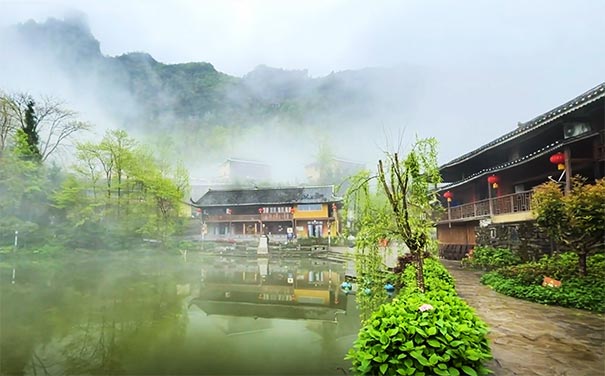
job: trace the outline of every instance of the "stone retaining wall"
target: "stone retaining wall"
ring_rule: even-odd
[[[491,224],[485,227],[476,227],[475,231],[477,244],[481,246],[489,246],[497,248],[508,248],[517,252],[523,260],[536,260],[545,254],[551,254],[552,250],[550,238],[541,230],[537,227],[533,221],[525,221],[527,222],[500,224]]]

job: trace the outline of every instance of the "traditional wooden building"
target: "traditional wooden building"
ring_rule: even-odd
[[[242,240],[253,239],[263,234],[269,235],[272,240],[285,240],[289,237],[319,237],[336,236],[339,226],[337,214],[341,199],[334,195],[334,186],[316,186],[314,187],[275,188],[211,190],[206,193],[192,205],[200,212],[203,224],[203,231],[206,239],[225,239]]]
[[[503,238],[499,232],[505,231],[511,242],[518,241],[520,226],[533,220],[531,209],[532,188],[549,180],[555,180],[568,189],[570,176],[582,175],[590,182],[605,176],[605,82],[567,102],[527,122],[518,124],[516,129],[492,141],[441,166],[440,171],[444,181],[449,183],[441,188],[442,203],[447,209],[438,222],[437,233],[442,255],[448,258],[460,258],[480,240],[476,236],[482,231],[489,238]]]

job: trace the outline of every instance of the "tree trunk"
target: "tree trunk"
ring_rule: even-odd
[[[417,285],[420,291],[424,293],[425,291],[424,279],[423,270],[423,255],[421,250],[416,250],[417,264]]]
[[[581,253],[579,253],[579,268],[580,276],[584,277],[585,276],[587,275],[587,265],[586,267],[587,254],[583,252]]]

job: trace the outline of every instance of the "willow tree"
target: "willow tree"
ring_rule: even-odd
[[[436,147],[437,143],[434,138],[417,140],[408,155],[402,160],[398,153],[387,153],[386,158],[378,161],[378,178],[380,185],[388,200],[392,213],[391,217],[395,227],[395,233],[406,245],[414,257],[417,269],[417,287],[424,292],[423,264],[423,255],[432,242],[431,232],[435,225],[434,220],[435,203],[438,203],[435,187],[441,180],[438,168]]]
[[[384,159],[378,162],[378,172],[375,177],[366,172],[351,178],[351,186],[345,195],[345,206],[349,230],[356,235],[356,247],[358,251],[358,275],[377,275],[376,269],[381,268],[380,245],[385,240],[401,241],[407,246],[414,258],[417,268],[417,282],[419,290],[424,291],[422,256],[436,242],[431,235],[435,224],[433,219],[439,207],[435,187],[440,181],[437,160],[436,139],[430,138],[416,141],[407,155],[402,159],[398,153],[387,153]],[[370,193],[370,184],[377,178],[378,184],[375,194]]]

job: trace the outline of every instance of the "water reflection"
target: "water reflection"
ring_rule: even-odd
[[[339,288],[343,273],[343,266],[322,261],[296,260],[283,261],[260,258],[256,260],[221,259],[205,265],[201,270],[201,282],[198,296],[190,302],[209,315],[243,316],[257,318],[273,318],[336,321],[338,314],[346,314],[347,304],[347,297]]]
[[[355,337],[359,326],[353,300],[338,289],[344,273],[342,265],[318,260],[294,260],[223,258],[195,258],[190,256],[186,262],[180,257],[152,256],[34,262],[23,259],[16,267],[19,278],[12,285],[12,268],[0,263],[0,369],[3,374],[27,375],[102,374],[338,374],[337,368],[349,367],[342,359]]]

